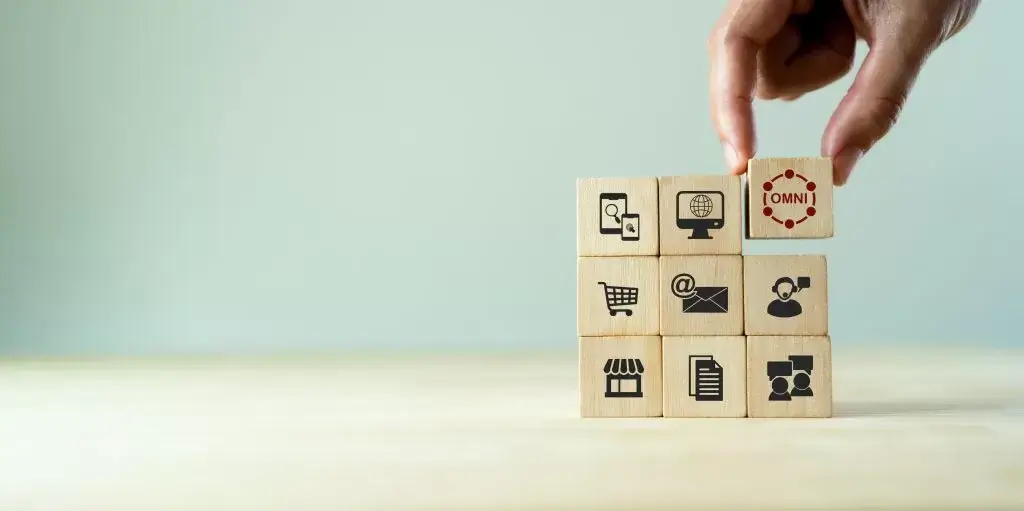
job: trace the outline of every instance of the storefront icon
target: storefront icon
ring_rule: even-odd
[[[639,359],[627,358],[629,359],[608,359],[605,364],[603,370],[606,375],[606,383],[605,398],[642,398],[642,374],[645,368]]]

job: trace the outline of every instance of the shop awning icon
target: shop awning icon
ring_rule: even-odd
[[[605,397],[613,398],[630,397],[643,397],[642,388],[642,375],[644,371],[644,366],[640,359],[632,358],[609,358],[605,363],[603,371],[606,375],[606,386]]]

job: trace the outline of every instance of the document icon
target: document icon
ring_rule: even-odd
[[[694,397],[696,401],[723,401],[723,367],[709,355],[690,355],[689,360],[689,396]]]

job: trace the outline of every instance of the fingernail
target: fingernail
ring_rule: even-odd
[[[864,153],[864,150],[856,147],[847,147],[833,158],[833,165],[835,173],[834,180],[836,186],[843,186],[848,180],[858,162]]]
[[[723,142],[723,149],[726,162],[731,172],[736,172],[739,167],[740,159],[737,152],[729,142]]]

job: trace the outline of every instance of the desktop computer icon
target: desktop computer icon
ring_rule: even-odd
[[[693,231],[687,239],[712,239],[708,230],[721,229],[724,225],[724,194],[719,191],[681,191],[676,194],[676,224],[679,229]]]

